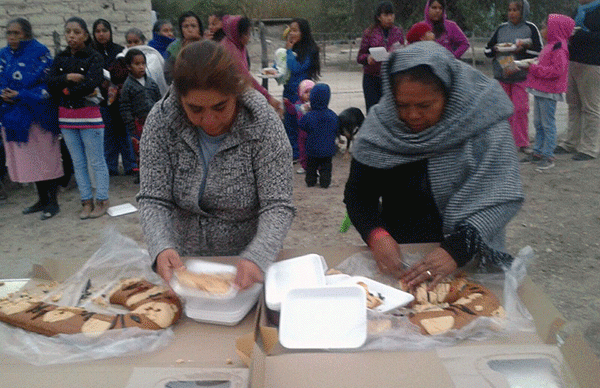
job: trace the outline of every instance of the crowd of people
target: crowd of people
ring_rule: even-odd
[[[53,58],[46,47],[34,39],[31,23],[20,17],[6,23],[7,46],[0,51],[0,118],[6,165],[11,180],[22,183],[35,182],[39,201],[23,210],[24,214],[40,212],[43,221],[59,213],[58,187],[73,170],[81,201],[80,220],[102,217],[109,207],[110,177],[125,173],[139,183],[140,220],[157,272],[169,281],[173,270],[183,266],[182,255],[239,255],[236,283],[241,289],[261,280],[279,250],[293,219],[291,162],[299,161],[307,186],[329,187],[339,121],[329,108],[330,86],[320,82],[320,53],[307,19],[294,18],[284,33],[285,47],[278,50],[274,66],[283,85],[282,100],[272,95],[251,75],[248,47],[253,25],[247,17],[214,13],[208,16],[207,31],[198,15],[190,11],[179,16],[177,38],[171,21],[157,20],[149,43],[140,29],[132,28],[125,33],[126,48],[115,43],[110,21],[98,18],[90,30],[82,18],[70,17],[63,26],[67,47]],[[384,0],[375,9],[372,25],[365,29],[356,61],[363,66],[363,87],[367,116],[353,144],[350,172],[344,195],[349,217],[370,248],[381,271],[398,272],[411,287],[428,279],[435,283],[468,264],[492,269],[506,267],[512,259],[504,250],[504,228],[524,202],[518,166],[518,150],[526,154],[520,161],[537,163],[540,170],[554,166],[554,153],[575,153],[573,160],[595,159],[599,150],[600,95],[597,90],[600,61],[600,44],[600,0],[582,0],[575,18],[550,13],[541,31],[530,21],[528,0],[509,1],[507,22],[497,27],[484,52],[493,59],[494,81],[460,60],[470,43],[458,25],[447,18],[445,0],[428,0],[423,19],[404,32],[397,24],[393,4]],[[411,268],[404,268],[398,243],[439,242],[441,246]],[[557,146],[554,112],[565,91],[570,110],[567,137]],[[531,151],[528,134],[529,93],[534,96],[535,145]],[[398,201],[398,187],[402,188],[402,201]]]

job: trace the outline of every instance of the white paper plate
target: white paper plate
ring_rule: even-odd
[[[370,48],[369,49],[370,55],[372,56],[374,60],[378,62],[382,62],[388,59],[389,55],[388,51],[383,47],[372,47]]]
[[[370,293],[381,298],[383,303],[371,310],[383,313],[408,304],[414,300],[414,296],[411,294],[398,289],[365,277],[359,276],[354,276],[348,279],[334,285],[337,286],[346,286],[356,284],[361,281],[366,284]]]
[[[301,288],[320,287],[325,285],[325,277],[326,265],[322,256],[314,254],[306,255],[277,262],[270,266],[265,277],[265,300],[267,307],[272,310],[279,311],[286,293],[295,288]]]
[[[291,349],[332,349],[355,348],[362,346],[366,339],[367,333],[366,294],[363,288],[356,285],[341,287],[327,287],[294,289],[289,291],[283,300],[280,318],[279,335],[279,341],[285,347]]]
[[[113,206],[108,208],[107,213],[111,216],[118,216],[135,212],[138,211],[136,207],[129,203]]]
[[[171,286],[176,293],[187,301],[197,299],[201,301],[203,300],[220,301],[227,301],[232,299],[237,295],[237,290],[232,286],[228,292],[224,294],[213,294],[200,290],[186,287],[180,284],[177,277],[176,271],[170,282]],[[186,263],[186,267],[188,271],[201,274],[236,274],[236,270],[235,266],[218,263],[210,262],[202,260],[188,260]]]
[[[263,78],[277,78],[281,76],[281,73],[277,72],[276,74],[264,74],[262,71],[270,69],[270,70],[274,69],[276,70],[278,69],[266,67],[262,69],[261,73],[258,74],[258,77]]]
[[[496,50],[499,52],[514,52],[517,48],[518,47],[514,44],[513,44],[509,46],[502,46],[496,45]]]

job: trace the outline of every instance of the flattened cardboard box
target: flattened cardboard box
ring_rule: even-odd
[[[518,368],[510,367],[511,363],[526,368],[532,373],[541,373],[542,380],[546,374],[559,387],[600,388],[600,362],[578,331],[562,339],[561,347],[557,346],[557,335],[567,322],[539,287],[527,277],[519,289],[519,296],[534,318],[537,333],[516,333],[490,341],[465,341],[457,346],[421,351],[304,351],[286,350],[279,344],[277,328],[270,324],[263,298],[258,310],[258,338],[254,333],[239,340],[249,341],[252,336],[259,339],[251,354],[246,355],[253,360],[252,387],[285,388],[298,387],[398,387],[402,386],[506,388],[518,386]],[[324,257],[329,267],[334,267],[346,258],[367,247],[316,248],[309,251],[287,250],[280,255],[280,260],[316,252]],[[428,251],[434,248],[434,244],[413,244],[402,246],[404,252]],[[503,365],[508,365],[508,372],[502,372]]]
[[[24,387],[97,388],[136,386],[127,384],[131,376],[144,371],[144,368],[152,368],[158,376],[163,369],[165,377],[175,375],[174,369],[180,369],[183,377],[190,376],[215,375],[214,371],[225,371],[230,369],[235,377],[250,372],[246,363],[250,364],[251,360],[244,355],[251,354],[256,342],[254,333],[258,325],[257,321],[258,315],[254,308],[237,326],[224,326],[200,323],[183,316],[179,322],[173,327],[174,339],[167,347],[155,352],[129,356],[65,364],[45,366],[34,366],[13,357],[0,355],[0,387]],[[37,279],[63,281],[76,272],[85,261],[78,259],[71,260],[49,260],[40,266],[34,266],[31,277]],[[233,258],[206,258],[210,260],[232,263]],[[245,343],[239,337],[247,337],[249,341]]]

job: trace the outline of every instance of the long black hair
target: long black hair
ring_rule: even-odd
[[[203,25],[201,20],[199,16],[195,13],[192,11],[188,11],[182,14],[181,14],[178,20],[178,24],[180,35],[181,33],[181,37],[183,40],[183,35],[182,26],[185,21],[186,18],[191,17],[195,18],[197,20],[199,27],[199,33],[200,37],[202,37],[204,33]]]
[[[444,19],[442,16],[442,18],[439,22],[435,22],[431,21],[432,25],[432,30],[434,34],[436,39],[440,37],[446,30],[445,27]],[[445,0],[430,0],[428,4],[429,8],[433,2],[438,2],[442,7],[444,13],[445,13],[447,9],[447,5]]]
[[[393,4],[389,1],[383,1],[378,4],[375,10],[373,18],[374,20],[373,24],[368,29],[372,30],[381,25],[379,18],[382,14],[395,14],[394,8]]]
[[[74,22],[77,23],[81,28],[85,32],[88,34],[88,38],[85,43],[86,47],[93,43],[92,36],[89,31],[87,24],[83,18],[77,16],[73,16],[66,20],[65,24],[65,28],[68,23]]]
[[[295,43],[292,49],[297,55],[298,61],[302,61],[309,55],[311,59],[311,66],[309,70],[309,78],[317,81],[320,76],[320,67],[319,48],[312,35],[309,23],[306,19],[298,18],[294,18],[291,23],[297,23],[299,27],[301,35],[301,39]]]

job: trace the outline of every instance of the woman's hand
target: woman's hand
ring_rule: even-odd
[[[370,55],[367,57],[367,61],[368,65],[372,65],[376,63],[375,59]]]
[[[78,83],[84,80],[85,78],[85,76],[81,74],[77,73],[68,73],[67,76],[67,80],[76,83]]]
[[[383,273],[390,273],[394,275],[402,272],[402,257],[399,245],[389,234],[385,234],[369,242],[369,245],[379,269]]]
[[[273,107],[280,117],[281,118],[283,118],[284,113],[284,109],[282,104],[278,99],[271,97],[268,102]]]
[[[19,92],[8,88],[4,88],[6,89],[3,89],[1,94],[0,97],[6,102],[10,103],[14,103],[16,98],[19,94]]]
[[[178,268],[185,267],[178,253],[173,249],[166,249],[157,256],[157,264],[156,266],[157,272],[168,284],[172,277],[174,269],[180,269]]]
[[[257,283],[263,282],[264,278],[262,271],[255,263],[249,260],[245,259],[241,259],[237,265],[237,271],[236,276],[234,280],[234,284],[241,290],[248,288],[254,284]]]
[[[449,275],[455,272],[457,265],[448,252],[442,248],[438,247],[424,257],[425,258],[414,265],[402,275],[401,279],[410,289],[414,289],[418,285],[427,280],[432,280],[429,285],[430,289],[434,288],[439,282]]]

